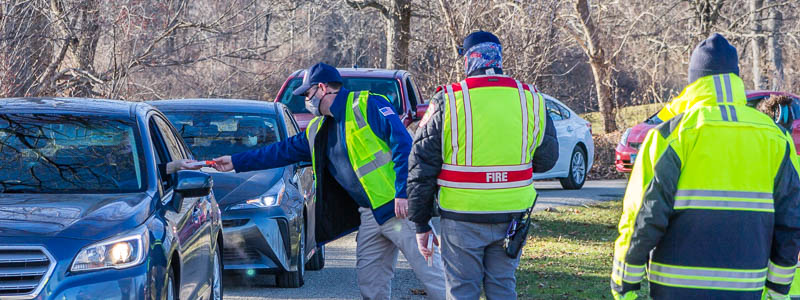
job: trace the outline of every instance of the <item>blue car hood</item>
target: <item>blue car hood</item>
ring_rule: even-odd
[[[210,173],[214,181],[213,189],[215,197],[223,212],[229,206],[247,201],[261,196],[280,180],[284,172],[284,168],[276,168],[266,170],[240,173],[226,172]]]
[[[141,224],[151,215],[153,208],[153,197],[146,193],[134,193],[132,194],[0,194],[0,236],[9,237],[57,237],[93,240],[100,240],[131,229]]]

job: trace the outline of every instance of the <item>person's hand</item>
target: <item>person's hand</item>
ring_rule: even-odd
[[[432,230],[424,233],[417,233],[416,238],[419,250],[423,257],[427,260],[431,258],[433,254],[433,247],[428,248],[428,242],[429,236],[433,234]],[[439,247],[439,242],[438,238],[434,234],[433,239],[433,244]]]
[[[405,198],[395,198],[395,214],[397,218],[401,219],[405,219],[408,215],[408,200]]]
[[[213,159],[215,163],[214,168],[218,171],[222,172],[226,172],[233,171],[234,167],[232,161],[231,156],[227,155],[223,156]]]
[[[192,166],[188,164],[197,162],[196,160],[188,159],[181,159],[169,162],[168,162],[166,166],[166,170],[167,174],[172,174],[178,171],[183,170],[198,170],[203,166]]]
[[[622,295],[613,290],[612,289],[612,294],[614,299],[617,300],[633,300],[637,299],[637,296],[635,292],[633,291],[629,291]]]

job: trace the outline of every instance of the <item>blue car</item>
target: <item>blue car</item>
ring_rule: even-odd
[[[219,207],[211,190],[213,181],[209,175],[198,171],[181,171],[167,175],[166,162],[192,158],[190,152],[166,117],[152,106],[142,103],[103,100],[48,98],[0,99],[0,299],[222,299],[221,270],[222,227]]]
[[[223,173],[207,168],[215,181],[214,190],[222,209],[224,245],[223,256],[225,270],[253,275],[260,274],[275,274],[278,287],[297,288],[303,286],[305,269],[318,270],[324,267],[324,246],[317,247],[315,239],[315,193],[312,171],[308,164],[291,165],[286,167],[241,173],[227,172]],[[214,99],[184,99],[150,102],[168,117],[198,159],[208,160],[221,156],[258,148],[279,141],[300,133],[292,114],[285,105],[278,103],[248,100]]]

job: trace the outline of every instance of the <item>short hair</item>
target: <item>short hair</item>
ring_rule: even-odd
[[[332,89],[337,90],[339,90],[342,86],[343,84],[340,82],[329,82],[325,84]]]

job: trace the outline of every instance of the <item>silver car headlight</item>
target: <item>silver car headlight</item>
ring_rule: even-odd
[[[144,261],[148,248],[149,235],[146,227],[142,226],[130,234],[101,241],[83,248],[76,257],[70,270],[76,272],[97,270],[110,268],[121,269],[132,267],[140,264]]]
[[[262,196],[247,200],[243,203],[236,204],[229,207],[227,210],[234,210],[254,208],[262,208],[274,206],[279,205],[281,202],[285,193],[285,184],[282,180],[279,184],[277,184],[271,188]]]

